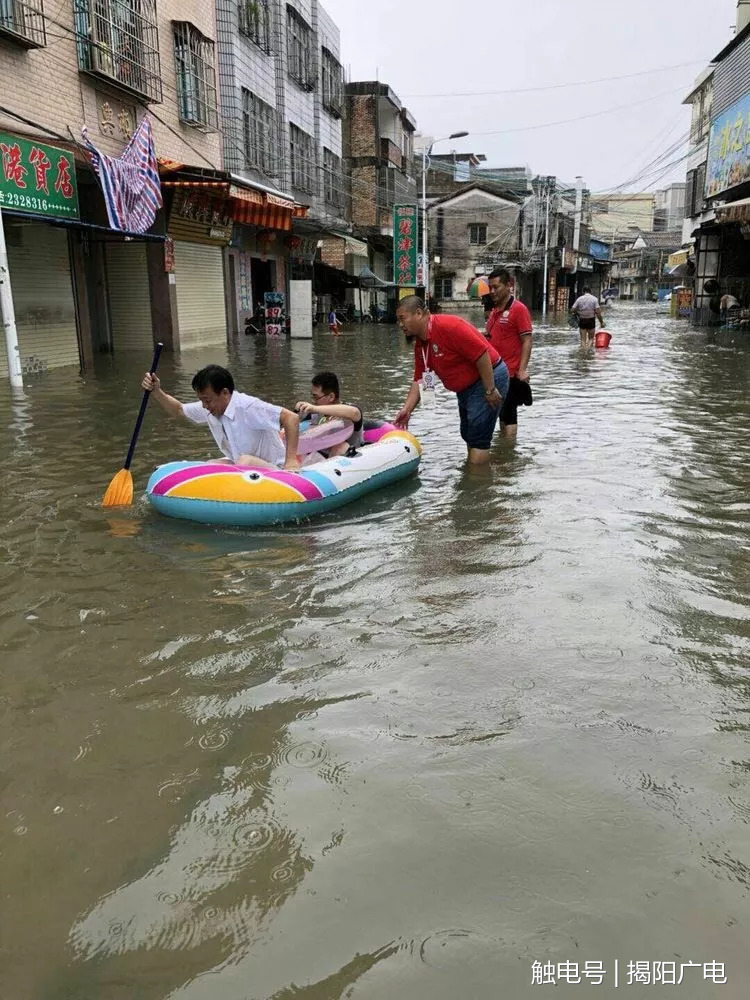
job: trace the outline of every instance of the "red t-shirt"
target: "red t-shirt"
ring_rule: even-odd
[[[432,315],[430,321],[426,342],[415,337],[415,362],[414,381],[420,381],[425,369],[433,370],[447,389],[458,393],[480,379],[476,363],[483,354],[488,353],[493,367],[500,359],[500,355],[482,334],[468,322],[454,315]]]
[[[516,376],[520,364],[522,344],[522,335],[532,331],[532,322],[529,310],[512,296],[503,310],[493,309],[487,321],[487,336],[490,342],[500,353],[507,366],[511,376]]]

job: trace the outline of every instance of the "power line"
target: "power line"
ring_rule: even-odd
[[[671,90],[657,94],[643,100],[613,107],[608,109],[579,116],[568,119],[528,126],[517,127],[509,129],[497,130],[482,132],[473,132],[472,135],[479,136],[500,135],[526,131],[531,131],[563,125],[611,114],[618,111],[625,110],[643,105],[673,94],[677,92],[681,93],[683,88],[674,88]]]
[[[404,94],[404,97],[421,99],[459,97],[477,97],[511,95],[555,90],[576,87],[653,75],[702,64],[696,60],[684,63],[623,75],[606,77],[597,79],[523,88],[476,92],[460,92],[417,94]]]

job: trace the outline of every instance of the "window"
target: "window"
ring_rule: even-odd
[[[276,110],[243,87],[242,93],[243,127],[244,148],[246,165],[259,170],[266,175],[273,176],[277,173],[277,125]]]
[[[292,185],[299,190],[309,194],[315,193],[315,150],[312,137],[293,124],[290,124],[290,162],[292,178]]]
[[[321,61],[322,95],[322,102],[325,108],[336,117],[340,117],[342,112],[343,98],[343,87],[342,68],[335,56],[326,48],[322,48]]]
[[[6,34],[26,48],[43,47],[46,43],[46,37],[43,4],[42,0],[0,0],[0,34]]]
[[[174,42],[179,115],[181,120],[187,124],[203,130],[211,130],[218,128],[218,118],[214,66],[214,43],[206,38],[189,22],[173,22]]]
[[[324,148],[324,194],[326,203],[336,207],[340,207],[343,201],[342,181],[341,170],[341,162],[340,158],[327,148]]]
[[[249,38],[265,52],[270,52],[270,14],[268,0],[239,0],[238,8],[240,32]]]
[[[155,0],[74,0],[74,8],[79,67],[82,71],[103,77],[144,98],[149,102],[160,102],[162,98],[161,71],[159,58]]]
[[[437,278],[435,281],[435,297],[438,299],[453,299],[453,278]]]
[[[309,27],[292,7],[287,7],[288,25],[288,68],[289,76],[305,90],[314,90],[314,79],[311,66],[312,58],[311,42],[312,34]]]
[[[487,242],[487,224],[469,224],[469,239],[470,245],[484,246]]]

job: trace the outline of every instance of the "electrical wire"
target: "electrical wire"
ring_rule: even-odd
[[[703,64],[697,61],[691,61],[684,63],[622,75],[606,77],[591,80],[538,86],[523,88],[488,91],[415,94],[403,94],[407,98],[417,98],[422,99],[460,97],[478,97],[512,95],[540,92],[584,86],[600,83],[631,79],[644,76],[648,76]]]

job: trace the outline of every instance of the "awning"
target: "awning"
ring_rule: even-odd
[[[369,248],[367,244],[352,237],[347,236],[345,239],[345,253],[348,255],[369,258]]]
[[[715,206],[716,221],[720,223],[745,222],[750,222],[750,198],[746,198],[721,206]]]
[[[361,287],[378,288],[384,288],[397,287],[395,283],[386,281],[377,276],[369,267],[363,267],[360,272],[359,278]]]
[[[263,190],[219,180],[181,180],[179,181],[162,181],[162,187],[190,188],[224,197],[228,202],[230,215],[234,222],[269,229],[289,232],[292,228],[293,217],[303,218],[307,216],[308,206],[299,205],[289,198]]]

